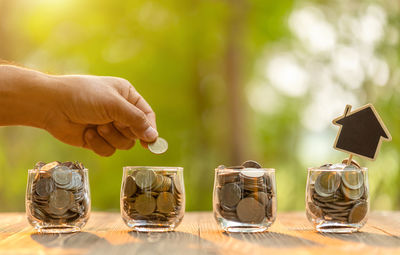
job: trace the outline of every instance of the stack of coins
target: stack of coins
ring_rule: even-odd
[[[84,167],[81,163],[75,162],[67,162],[63,163],[57,161],[46,164],[41,162],[36,164],[34,170],[36,173],[31,187],[28,191],[28,203],[31,215],[40,221],[52,224],[58,224],[71,223],[87,215],[90,205],[86,176],[83,171]]]
[[[273,181],[270,176],[266,172],[262,170],[260,164],[254,161],[250,160],[245,162],[240,166],[226,167],[222,165],[217,168],[217,185],[216,189],[218,202],[216,206],[218,212],[224,219],[238,222],[256,224],[260,223],[267,219],[272,221],[275,215],[276,201],[274,185]]]
[[[345,223],[359,223],[365,218],[368,211],[368,188],[364,181],[364,174],[358,163],[353,160],[349,166],[346,159],[340,164],[327,164],[320,167],[321,171],[315,174],[310,180],[308,191],[307,213],[309,217],[319,220],[334,221]]]
[[[154,171],[150,169],[140,169],[127,176],[124,181],[123,192],[123,209],[128,217],[134,220],[143,220],[157,222],[172,222],[184,215],[181,215],[184,195],[181,181],[176,173],[164,171]]]

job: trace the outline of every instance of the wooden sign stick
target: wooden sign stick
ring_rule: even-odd
[[[347,115],[351,110],[352,106],[350,105],[346,105],[344,114],[345,118]],[[349,157],[347,161],[347,164],[348,166],[351,165],[352,157],[353,159],[353,154],[349,153]]]
[[[349,154],[349,158],[347,160],[347,166],[351,165],[351,161],[352,161],[353,154]]]

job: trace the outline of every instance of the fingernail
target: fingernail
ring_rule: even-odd
[[[145,138],[149,141],[153,141],[157,138],[158,134],[158,133],[153,127],[149,126],[145,131],[144,134]]]

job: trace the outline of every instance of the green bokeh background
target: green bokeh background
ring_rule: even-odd
[[[338,129],[329,122],[342,113],[347,102],[355,108],[369,102],[373,103],[393,136],[393,142],[383,144],[377,160],[373,162],[355,158],[370,169],[371,208],[377,210],[400,210],[399,134],[400,128],[400,88],[399,49],[400,5],[398,1],[275,1],[263,0],[201,1],[171,0],[167,1],[77,0],[0,0],[0,58],[28,67],[54,74],[87,74],[123,77],[131,82],[152,106],[157,115],[158,132],[169,141],[169,151],[162,155],[154,155],[138,145],[128,151],[119,151],[109,158],[102,158],[89,151],[63,144],[44,131],[27,127],[0,127],[0,211],[23,211],[27,172],[37,161],[76,160],[84,163],[89,170],[93,210],[119,211],[119,193],[123,166],[134,165],[183,166],[188,210],[212,210],[213,168],[220,164],[235,165],[246,159],[255,159],[267,167],[276,167],[278,210],[303,210],[307,167],[341,161],[346,155],[331,148]]]

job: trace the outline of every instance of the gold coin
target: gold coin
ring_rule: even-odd
[[[350,212],[348,219],[349,223],[358,223],[362,221],[366,216],[368,211],[368,206],[367,202],[363,202],[365,201],[361,202],[360,202],[355,205]]]
[[[45,165],[41,166],[40,170],[44,171],[48,171],[54,168],[59,165],[60,165],[60,162],[59,161],[56,161],[49,163]]]
[[[230,208],[234,207],[238,204],[242,197],[242,191],[239,185],[235,183],[229,183],[225,185],[221,188],[220,195],[220,199],[221,205]]]
[[[236,210],[238,218],[242,222],[256,224],[261,223],[264,219],[266,215],[265,208],[265,207],[255,199],[251,197],[247,197],[247,198],[242,199],[237,206]]]
[[[180,176],[176,175],[174,175],[173,179],[173,183],[175,194],[182,194],[183,192],[183,188],[180,178]]]
[[[148,144],[148,147],[151,152],[157,154],[161,154],[167,151],[168,147],[168,144],[166,140],[160,137],[158,137],[155,142]]]
[[[126,179],[125,186],[125,195],[128,197],[130,197],[136,193],[137,189],[136,183],[135,182],[132,176],[128,176]]]
[[[321,218],[323,216],[323,212],[321,208],[313,203],[311,202],[309,202],[307,203],[308,207],[307,207],[309,212],[317,218]]]
[[[134,206],[135,210],[141,215],[150,215],[155,210],[156,206],[156,201],[154,197],[150,194],[145,193],[143,194],[138,196],[136,199]]]
[[[254,198],[262,204],[262,205],[267,206],[269,201],[268,195],[264,192],[260,192],[262,191],[258,192],[255,192],[249,195],[249,197],[253,197]]]
[[[162,213],[169,213],[173,211],[174,211],[175,203],[175,199],[173,195],[169,192],[161,192],[158,197],[157,200],[157,209]]]

